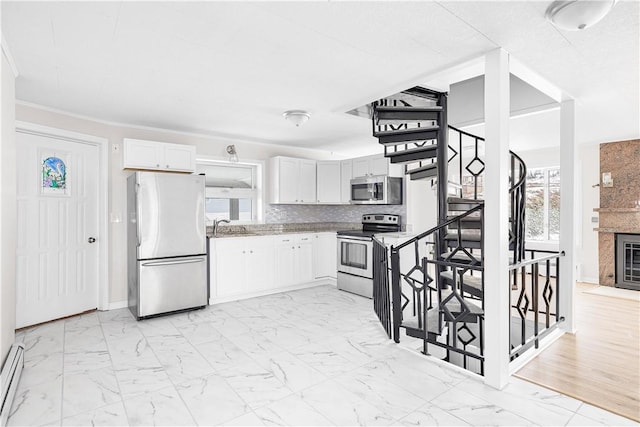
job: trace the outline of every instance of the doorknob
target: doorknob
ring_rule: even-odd
[[[97,240],[93,237],[89,237],[88,239],[88,243],[93,243]]]

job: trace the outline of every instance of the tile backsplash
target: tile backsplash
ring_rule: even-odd
[[[406,223],[406,205],[295,205],[267,204],[265,212],[265,223],[310,223],[331,222],[360,223],[362,215],[379,213],[394,214],[400,215],[402,224]]]

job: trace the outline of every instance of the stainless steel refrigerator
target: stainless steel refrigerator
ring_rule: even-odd
[[[201,307],[208,304],[207,253],[205,214],[205,177],[200,175],[189,175],[170,173],[137,172],[128,177],[127,184],[128,234],[128,305],[134,316],[138,319],[159,314]]]

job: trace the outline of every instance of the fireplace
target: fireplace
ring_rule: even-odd
[[[640,234],[615,233],[616,251],[616,287],[636,290],[640,290]]]

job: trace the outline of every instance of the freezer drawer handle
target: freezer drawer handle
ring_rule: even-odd
[[[143,263],[140,265],[145,266],[155,266],[170,265],[183,264],[194,263],[205,262],[204,258],[200,258],[196,259],[183,260],[167,261],[163,261],[149,262]]]

